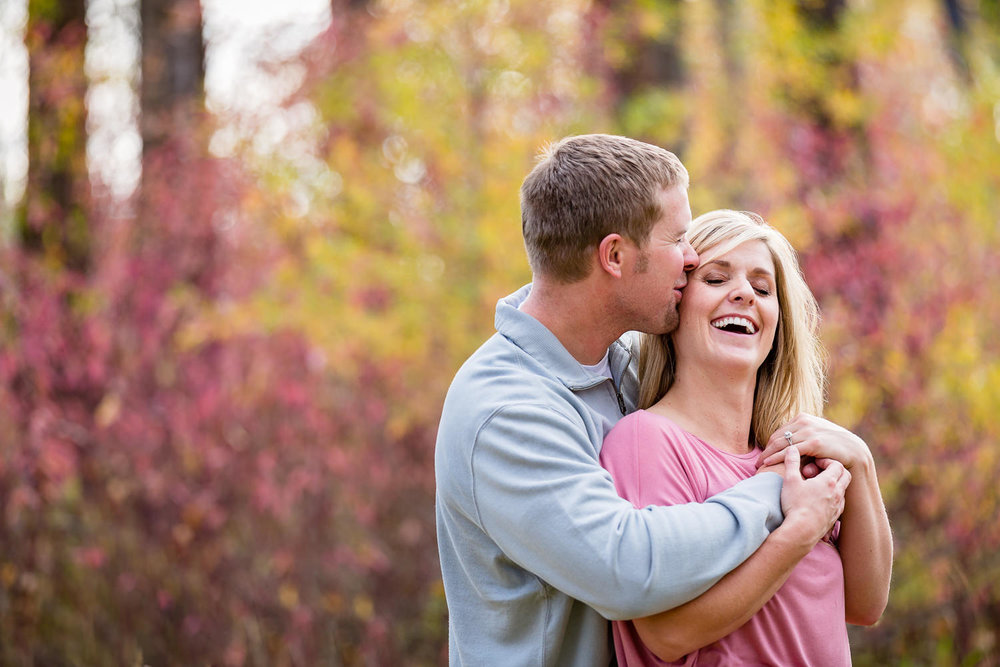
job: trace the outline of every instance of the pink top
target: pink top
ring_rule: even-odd
[[[851,659],[846,628],[843,569],[838,550],[833,543],[823,540],[802,560],[773,598],[742,627],[714,643],[693,652],[677,663],[664,663],[643,645],[631,621],[613,622],[614,641],[619,664],[625,666],[676,664],[691,665],[851,665]],[[758,450],[736,455],[719,450],[682,429],[671,419],[645,411],[638,411],[620,420],[605,439],[601,455],[602,465],[612,474],[619,494],[638,508],[654,505],[669,505],[702,501],[755,474]]]

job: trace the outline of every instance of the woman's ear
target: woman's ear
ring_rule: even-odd
[[[598,246],[598,259],[601,270],[616,278],[622,277],[622,268],[624,260],[625,244],[625,240],[620,234],[614,233],[606,236],[602,239]]]

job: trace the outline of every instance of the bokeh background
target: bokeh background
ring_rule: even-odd
[[[629,135],[673,149],[690,168],[693,213],[729,206],[760,212],[794,241],[822,307],[831,374],[827,415],[861,434],[874,450],[896,540],[896,558],[890,606],[877,627],[851,630],[856,665],[1000,665],[1000,442],[1000,1],[988,0],[321,0],[303,20],[269,6],[269,28],[245,22],[268,3],[247,2],[224,14],[219,0],[2,0],[5,128],[0,273],[0,665],[444,665],[447,623],[434,537],[432,454],[441,401],[457,366],[492,330],[494,303],[530,279],[519,230],[518,188],[541,146],[566,134],[601,131]]]

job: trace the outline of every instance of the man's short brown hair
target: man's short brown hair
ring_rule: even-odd
[[[525,179],[521,187],[522,230],[532,272],[567,283],[583,279],[589,271],[588,251],[609,234],[618,233],[641,246],[645,244],[653,224],[662,214],[656,197],[662,190],[676,186],[688,188],[687,170],[674,154],[659,147],[622,136],[592,134],[567,137],[543,149],[538,163]]]

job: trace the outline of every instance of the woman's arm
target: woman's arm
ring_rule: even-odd
[[[801,415],[773,435],[761,457],[763,464],[770,465],[782,461],[787,443],[783,433],[792,432],[792,440],[801,453],[840,461],[852,474],[852,482],[846,493],[846,504],[841,523],[838,544],[844,569],[846,613],[847,622],[860,625],[871,625],[878,621],[887,606],[893,554],[891,530],[878,483],[874,459],[866,443],[854,434],[824,419],[809,415]]]
[[[678,660],[692,651],[712,643],[741,627],[771,598],[784,583],[796,565],[816,545],[799,540],[784,531],[784,524],[767,538],[760,548],[748,559],[701,596],[679,607],[651,616],[632,620],[644,644],[662,660],[670,662]]]
[[[847,622],[859,625],[872,625],[878,621],[887,606],[891,573],[893,549],[890,526],[879,488],[873,458],[869,452],[866,458],[851,467],[852,483],[847,492],[845,509],[837,542],[844,568],[846,613]]]
[[[823,504],[808,500],[844,493],[844,488],[851,480],[850,474],[840,470],[831,469],[810,480],[803,479],[799,469],[799,456],[793,446],[785,459],[782,504],[786,519],[745,562],[725,576],[714,586],[696,599],[673,609],[651,616],[632,620],[643,643],[662,660],[674,661],[733,632],[749,620],[780,588],[798,563],[830,529],[840,512],[822,512]]]

